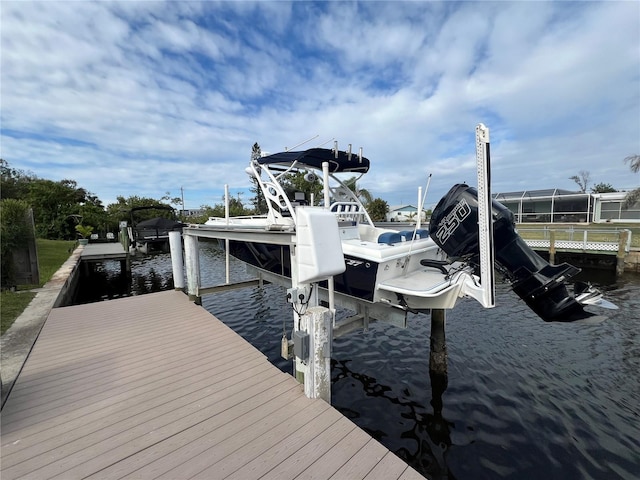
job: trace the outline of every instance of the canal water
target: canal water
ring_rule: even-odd
[[[498,284],[496,309],[483,309],[473,300],[464,300],[447,314],[448,378],[430,378],[428,369],[430,324],[428,315],[410,315],[407,330],[373,323],[367,331],[357,331],[334,341],[332,356],[332,405],[427,477],[437,479],[640,479],[640,275],[626,275],[620,278],[596,272],[585,276],[608,292],[606,297],[621,307],[602,322],[577,324],[544,323],[505,284]],[[291,362],[280,358],[280,341],[283,331],[292,331],[292,313],[283,288],[267,284],[263,289],[249,288],[203,297],[203,306],[259,349],[283,371],[291,372]],[[94,274],[103,279],[101,292],[85,292],[79,303],[172,288],[170,255],[159,254],[134,260],[132,281],[120,292],[112,285],[120,283],[119,264],[106,264]],[[224,255],[214,244],[201,243],[201,268],[205,286],[224,282]],[[248,278],[241,263],[231,260],[231,281]]]

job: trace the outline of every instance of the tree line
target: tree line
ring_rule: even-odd
[[[87,227],[95,233],[104,238],[107,232],[118,232],[120,221],[140,221],[155,217],[167,215],[166,207],[176,208],[181,202],[180,197],[171,197],[170,192],[158,199],[134,195],[117,197],[116,202],[105,206],[96,195],[78,185],[75,180],[65,179],[57,181],[41,178],[33,173],[13,168],[7,161],[0,159],[0,199],[6,212],[9,200],[13,209],[32,209],[37,238],[73,240],[78,237],[78,226]],[[230,216],[237,216],[267,213],[266,201],[256,181],[253,178],[253,185],[250,190],[253,195],[249,207],[245,206],[240,195],[229,200]],[[379,198],[374,199],[366,189],[359,189],[355,177],[345,182],[367,206],[373,221],[384,221],[388,208],[387,202]],[[321,182],[306,182],[301,173],[288,174],[285,182],[291,191],[303,191],[308,194],[313,192],[318,199],[322,188]],[[225,216],[224,198],[215,206],[201,205],[202,215],[188,218],[190,223],[203,223],[211,216]],[[166,210],[149,210],[137,212],[135,218],[131,219],[131,210],[136,207],[150,207],[156,206]],[[260,148],[256,142],[251,155],[260,155]]]
[[[166,196],[159,200],[134,195],[127,198],[119,196],[116,202],[105,207],[96,195],[79,186],[75,180],[67,179],[56,181],[40,178],[36,174],[12,168],[7,161],[0,159],[0,198],[4,204],[11,199],[12,203],[20,202],[26,207],[32,209],[37,238],[73,240],[77,238],[76,225],[93,226],[93,231],[103,235],[107,232],[117,232],[120,220],[129,220],[129,213],[132,207],[159,205],[168,206],[173,200]]]

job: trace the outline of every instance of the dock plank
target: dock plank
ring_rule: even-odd
[[[333,446],[337,444],[350,433],[357,428],[353,423],[342,417],[335,423],[304,445],[298,445],[297,451],[292,448],[291,454],[280,461],[276,463],[275,467],[259,476],[264,480],[280,480],[286,478],[297,478],[307,467],[315,462]],[[242,478],[243,470],[241,469],[234,473],[230,478]]]
[[[98,303],[53,309],[2,411],[1,472],[2,480],[22,478],[99,479],[132,478],[320,478],[422,478],[418,473],[325,402],[306,398],[298,382],[269,363],[265,356],[204,309],[192,303],[180,292],[164,292]]]
[[[283,380],[281,383],[273,385],[270,389],[237,404],[225,411],[223,415],[218,415],[208,419],[167,439],[133,455],[98,472],[89,478],[98,478],[102,480],[115,479],[132,476],[146,478],[154,478],[176,466],[176,457],[186,461],[219,443],[239,430],[249,427],[265,416],[272,415],[281,409],[285,409],[296,406],[295,400],[286,406],[279,397],[283,395],[290,396],[295,393],[290,390],[299,388]]]
[[[336,471],[330,478],[334,480],[349,479],[354,478],[363,479],[382,459],[388,451],[380,444],[371,438],[362,448]]]
[[[366,480],[397,478],[401,476],[407,468],[406,464],[396,456],[389,452],[376,465],[365,477]]]
[[[250,394],[243,390],[246,385],[237,383],[238,379],[249,377],[261,372],[267,372],[263,364],[254,363],[248,371],[242,364],[237,369],[244,368],[244,372],[238,371],[238,376],[216,384],[220,391],[206,391],[199,397],[183,396],[174,401],[162,404],[154,408],[147,408],[132,415],[126,411],[119,415],[120,411],[108,417],[96,418],[92,416],[83,419],[83,427],[68,429],[52,438],[45,440],[35,438],[36,443],[30,448],[23,444],[19,451],[20,455],[8,455],[2,458],[8,473],[13,465],[24,461],[26,467],[32,470],[38,467],[38,462],[45,458],[42,454],[55,449],[58,456],[73,456],[82,459],[85,454],[84,449],[91,448],[107,449],[110,443],[116,446],[121,442],[126,442],[129,448],[136,444],[135,440],[142,435],[147,442],[159,435],[162,436],[163,428],[162,421],[177,421],[183,416],[191,415],[195,411],[200,416],[213,414],[206,409],[211,403],[216,408],[221,408],[224,399],[240,390],[244,396]],[[272,382],[272,377],[268,377],[254,385],[257,390],[261,387],[268,387]],[[152,435],[148,433],[150,423],[155,430]],[[66,458],[62,463],[69,464],[71,458]],[[108,442],[103,447],[100,442]],[[180,429],[179,425],[172,427]]]
[[[299,475],[295,477],[298,480],[319,480],[329,478],[333,475],[371,439],[362,435],[360,429],[354,429],[347,435],[328,450],[328,451],[315,461],[307,466]]]

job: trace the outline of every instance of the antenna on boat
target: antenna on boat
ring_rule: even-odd
[[[406,259],[410,258],[414,242],[417,236],[417,232],[421,225],[421,218],[423,207],[429,187],[432,176],[430,172],[427,182],[426,187],[423,194],[421,195],[422,191],[422,187],[419,187],[418,192],[418,218],[415,229],[412,235],[411,241],[407,255]],[[405,276],[408,269],[405,269]]]
[[[347,150],[348,156],[348,161],[351,161],[352,151],[351,153],[352,145],[353,144],[348,144],[348,152]]]
[[[419,199],[418,212],[418,218],[416,226],[416,231],[421,225],[421,216],[423,208],[426,198],[432,176],[431,172],[428,176],[428,178],[426,186],[424,193],[420,199],[420,195],[419,194],[418,201]]]
[[[316,135],[306,140],[291,147],[291,150],[296,148],[309,142],[319,137],[319,134]],[[287,147],[285,147],[285,151],[289,151],[290,149]]]
[[[332,139],[329,139],[317,145],[318,148],[320,148],[327,144],[328,143],[335,140],[335,138],[330,138]]]

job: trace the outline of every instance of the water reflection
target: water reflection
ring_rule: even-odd
[[[139,256],[132,260],[131,275],[121,269],[121,261],[111,261],[83,263],[78,286],[73,299],[73,304],[81,304],[114,299],[134,295],[140,295],[173,289],[173,278],[169,254],[153,254],[155,255]],[[167,271],[167,261],[169,266],[169,271]]]

